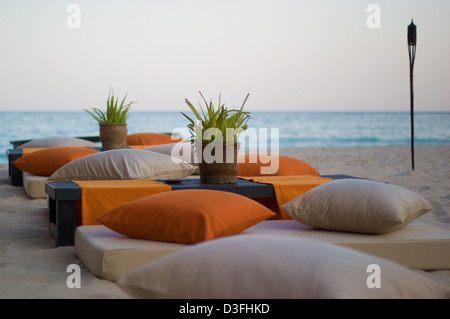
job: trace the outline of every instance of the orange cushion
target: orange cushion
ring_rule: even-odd
[[[13,162],[16,167],[21,170],[36,175],[49,176],[54,173],[57,169],[74,160],[92,154],[99,153],[99,151],[95,149],[83,147],[49,147],[51,148],[46,148],[25,154]]]
[[[179,142],[184,141],[183,139],[173,136],[173,140],[171,135],[159,133],[153,133],[146,132],[142,133],[136,133],[128,135],[126,139],[127,145],[142,145],[149,146],[165,144]]]
[[[238,156],[238,176],[261,176],[265,175],[270,176],[277,176],[300,175],[319,175],[319,172],[315,168],[308,164],[298,159],[291,157],[278,155],[279,164],[277,172],[270,174],[261,174],[261,167],[271,167],[271,162],[266,163],[262,163],[260,156],[256,156],[256,163],[250,163],[250,160],[253,160],[254,155],[253,153],[251,158],[249,154]],[[275,161],[274,156],[270,160]]]
[[[178,190],[151,195],[128,203],[113,209],[96,219],[109,228],[117,232],[130,237],[152,240],[189,244],[238,233],[264,220],[276,215],[261,204],[243,196],[228,192],[213,190],[191,189],[193,190]]]

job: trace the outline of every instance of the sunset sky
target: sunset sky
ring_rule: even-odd
[[[413,18],[418,30],[418,38],[415,69],[415,110],[420,111],[450,111],[450,0],[397,0],[375,1],[351,0],[229,0],[225,1],[205,0],[136,0],[124,1],[0,0],[0,111],[80,111],[89,107],[104,107],[110,86],[119,97],[128,92],[129,99],[140,101],[133,108],[137,111],[186,111],[185,97],[196,104],[200,99],[199,91],[215,102],[220,92],[227,106],[239,106],[249,92],[247,108],[253,111],[409,111],[409,61],[406,39],[408,26]],[[369,28],[368,19],[374,21],[376,12],[367,10],[372,3],[380,8],[380,28]],[[69,8],[72,3],[80,9],[79,14]]]

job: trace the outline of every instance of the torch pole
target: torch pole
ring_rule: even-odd
[[[411,160],[412,170],[414,171],[415,167],[414,154],[414,100],[413,77],[413,73],[415,59],[416,45],[416,27],[412,20],[411,23],[408,27],[408,43],[410,74],[410,110],[411,132]]]

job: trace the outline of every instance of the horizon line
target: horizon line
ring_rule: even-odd
[[[320,113],[410,113],[410,110],[251,110],[247,112],[260,113]],[[24,113],[41,112],[45,113],[56,112],[64,113],[79,112],[86,112],[83,110],[0,110],[0,113]],[[188,110],[138,110],[130,112],[130,114],[135,113],[168,113],[191,112]],[[413,113],[450,113],[450,110],[447,111],[443,110],[418,110]]]

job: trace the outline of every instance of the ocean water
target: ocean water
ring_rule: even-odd
[[[252,112],[252,116],[248,124],[250,128],[260,132],[267,128],[268,137],[278,140],[279,147],[336,147],[359,146],[394,145],[410,145],[410,116],[408,112]],[[98,123],[86,112],[80,112],[0,112],[0,163],[7,163],[6,150],[12,148],[10,141],[32,139],[53,136],[98,136]],[[187,120],[178,112],[133,112],[128,123],[128,133],[147,132],[171,132],[175,130],[186,138],[190,138],[186,129]],[[450,144],[450,112],[440,113],[423,113],[419,112],[414,114],[415,138],[415,144]],[[276,132],[273,128],[278,130],[277,134],[270,134]]]

